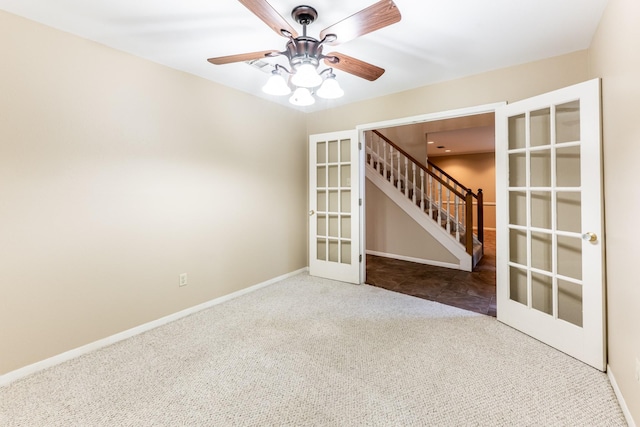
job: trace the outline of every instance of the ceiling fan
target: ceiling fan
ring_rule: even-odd
[[[283,56],[287,58],[290,69],[276,63],[270,80],[264,88],[265,92],[276,95],[287,95],[292,91],[284,76],[297,88],[290,100],[295,105],[309,105],[316,101],[312,97],[311,89],[319,87],[316,92],[319,97],[334,98],[342,96],[343,92],[335,79],[334,68],[370,81],[375,81],[384,73],[385,69],[337,52],[323,54],[324,45],[336,46],[400,21],[401,17],[399,10],[392,0],[382,0],[328,27],[320,32],[319,39],[307,36],[307,27],[317,19],[318,13],[313,7],[304,5],[297,6],[292,10],[291,17],[304,29],[301,36],[266,0],[237,0],[240,2],[278,34],[289,39],[284,51],[270,50],[210,58],[209,62],[216,65],[255,60],[267,57]],[[321,60],[329,67],[317,73]]]

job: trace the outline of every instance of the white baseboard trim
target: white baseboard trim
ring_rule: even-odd
[[[366,254],[383,257],[418,263],[428,265],[453,269],[462,270],[461,266],[459,264],[449,263],[437,261],[411,257],[405,256],[374,251],[366,250]]]
[[[623,396],[622,395],[611,369],[609,365],[607,365],[607,375],[614,391],[626,420],[629,427],[637,427],[632,417],[629,409]]]
[[[265,287],[285,279],[299,274],[308,271],[308,266],[304,268],[288,273],[240,290],[166,316],[110,336],[68,351],[7,373],[0,376],[0,388],[27,376],[70,360],[91,352],[97,350],[156,328],[190,315]]]

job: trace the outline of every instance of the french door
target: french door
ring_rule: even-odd
[[[360,272],[361,253],[360,248],[360,186],[358,132],[354,130],[310,136],[309,163],[309,270],[311,275],[357,284],[361,283]]]
[[[604,253],[600,113],[600,83],[597,79],[500,107],[496,111],[496,166],[497,188],[497,316],[499,320],[600,370],[605,370]]]

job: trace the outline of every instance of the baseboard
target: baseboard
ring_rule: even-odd
[[[366,250],[366,254],[388,258],[418,263],[428,265],[448,268],[452,269],[461,270],[461,266],[459,264],[449,263],[437,261],[411,257],[393,254],[384,253],[370,250]]]
[[[57,355],[13,371],[8,372],[0,377],[0,388],[27,376],[70,360],[99,349],[140,334],[198,312],[270,285],[309,270],[307,267],[301,269],[276,277],[266,281],[240,290],[172,314],[138,326]]]
[[[611,369],[611,367],[607,364],[607,375],[611,384],[618,401],[626,420],[629,427],[637,427],[632,417],[629,409],[624,398],[621,393]]]

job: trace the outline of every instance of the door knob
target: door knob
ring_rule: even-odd
[[[595,242],[597,240],[597,236],[595,233],[591,232],[587,232],[583,234],[582,237],[585,241],[591,242]]]
[[[314,210],[310,210],[309,212],[309,216],[313,216],[315,213],[315,211]]]

